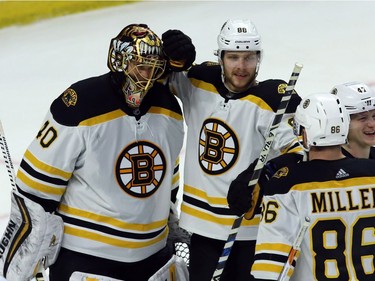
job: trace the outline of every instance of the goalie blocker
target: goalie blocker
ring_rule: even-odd
[[[57,216],[44,211],[40,205],[25,197],[15,191],[12,191],[11,202],[11,212],[8,224],[0,242],[0,275],[4,276],[8,281],[12,281],[29,280],[35,276],[38,270],[42,267],[46,268],[55,262],[60,248],[64,227],[62,219]]]

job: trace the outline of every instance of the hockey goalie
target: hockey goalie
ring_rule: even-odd
[[[175,255],[177,251],[168,247],[167,241],[173,229],[168,225],[170,213],[170,202],[175,203],[179,185],[179,160],[184,138],[184,119],[178,100],[162,80],[165,71],[177,71],[175,66],[171,69],[170,60],[183,62],[179,65],[181,71],[190,66],[195,57],[195,48],[190,38],[181,32],[177,33],[182,57],[166,57],[163,50],[166,44],[145,24],[128,24],[110,42],[107,57],[108,71],[102,75],[78,81],[68,86],[53,100],[38,132],[26,150],[19,166],[12,196],[12,208],[9,223],[0,244],[0,273],[9,281],[28,281],[38,273],[48,268],[48,280],[55,281],[159,281],[171,280],[188,281],[186,262]],[[173,45],[174,51],[176,40],[170,40]],[[187,44],[190,48],[190,53],[186,51]]]

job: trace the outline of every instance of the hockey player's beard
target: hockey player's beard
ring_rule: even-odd
[[[257,72],[255,72],[248,81],[250,82],[246,83],[247,86],[245,87],[236,86],[237,83],[231,79],[229,79],[233,81],[229,83],[228,84],[228,79],[226,79],[224,80],[224,84],[226,88],[228,91],[228,97],[245,92],[246,91],[250,88],[258,84],[258,81],[256,80],[257,74]],[[233,90],[233,88],[237,88],[239,90]]]

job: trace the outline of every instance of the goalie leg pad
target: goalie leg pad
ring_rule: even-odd
[[[35,276],[42,263],[45,268],[54,263],[57,257],[60,248],[63,235],[64,224],[61,218],[55,215],[45,212],[42,206],[23,196],[13,190],[11,202],[11,212],[8,224],[0,242],[0,275],[3,275],[9,281],[28,280]]]

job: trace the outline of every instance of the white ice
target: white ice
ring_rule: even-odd
[[[191,36],[198,52],[197,61],[214,60],[213,51],[216,47],[216,37],[223,22],[230,18],[251,18],[262,36],[264,56],[260,70],[259,79],[278,78],[288,80],[295,62],[303,63],[304,67],[296,87],[297,91],[303,96],[313,92],[328,91],[335,84],[356,80],[375,85],[375,60],[373,56],[375,49],[375,2],[349,1],[171,1],[147,1],[43,21],[26,26],[16,26],[0,30],[0,117],[2,121],[11,155],[16,169],[27,146],[35,136],[51,102],[71,84],[79,80],[107,72],[106,61],[109,42],[126,25],[132,23],[146,23],[160,35],[168,29],[180,29]],[[0,164],[0,236],[5,228],[10,208],[10,183],[3,159]]]

